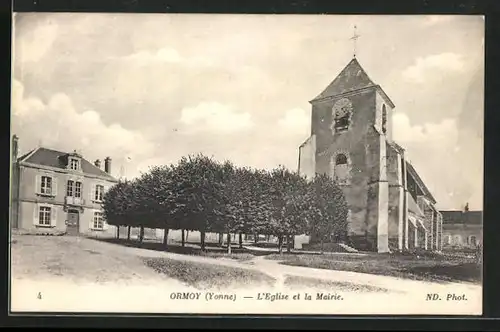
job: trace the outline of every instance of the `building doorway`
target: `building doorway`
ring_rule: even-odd
[[[74,236],[78,235],[79,231],[79,211],[77,210],[68,210],[67,216],[66,227],[66,231],[68,235],[72,235]]]

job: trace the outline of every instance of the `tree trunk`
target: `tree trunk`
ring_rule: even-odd
[[[127,240],[130,241],[131,230],[131,226],[128,226],[128,231]]]
[[[233,241],[237,240],[236,239],[236,234],[231,235],[233,236]]]
[[[227,252],[229,254],[231,254],[231,235],[229,231],[227,234],[227,247],[228,245]]]
[[[168,239],[169,228],[167,227],[164,228],[163,246],[165,248],[167,247]]]
[[[144,228],[142,225],[140,228],[140,231],[139,240],[142,245],[144,238]]]
[[[291,252],[292,242],[292,237],[293,236],[289,235],[287,237],[287,252],[289,253]]]
[[[120,227],[118,224],[117,229],[117,238],[119,241],[120,237]]]
[[[219,236],[218,239],[219,246],[222,246],[223,242],[223,235],[224,235],[223,233],[219,233],[218,236]]]
[[[243,247],[243,238],[242,233],[239,233],[239,248],[242,249]]]
[[[186,240],[184,241],[188,242],[188,240],[189,230],[186,230]]]
[[[183,228],[181,234],[182,247],[185,247],[185,231]]]
[[[201,251],[205,251],[205,235],[206,235],[205,231],[201,231]]]
[[[279,237],[278,235],[278,245],[279,253],[281,256],[282,252],[283,238],[284,237],[280,235]]]
[[[266,242],[270,242],[270,237],[272,236],[268,235],[266,237]]]
[[[324,250],[323,245],[324,241],[322,237],[321,239],[320,244],[320,252],[322,255]]]
[[[254,244],[257,244],[258,243],[258,239],[259,235],[258,234],[254,234]]]

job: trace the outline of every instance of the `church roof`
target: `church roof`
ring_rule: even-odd
[[[404,155],[405,149],[395,142],[394,141],[390,142],[387,141],[387,144],[397,152]]]
[[[418,205],[413,198],[413,197],[410,196],[410,197],[407,202],[408,202],[408,210],[416,215],[420,217],[424,217],[424,214],[418,206]]]
[[[23,162],[39,165],[52,167],[57,168],[65,169],[65,166],[62,160],[63,157],[68,155],[68,153],[54,150],[46,148],[40,147],[22,156],[18,161]],[[98,176],[105,178],[111,181],[117,181],[114,177],[102,170],[90,162],[83,158],[81,158],[81,166],[83,173],[91,175]]]
[[[407,170],[417,183],[418,185],[422,190],[425,196],[429,199],[435,204],[436,202],[435,198],[433,196],[430,191],[427,187],[424,182],[418,174],[413,165],[407,161],[406,164],[407,166]]]
[[[392,102],[381,88],[371,80],[356,58],[353,58],[334,80],[327,86],[325,90],[311,101],[314,101],[333,96],[335,96],[354,91],[370,87],[378,88],[387,99],[394,108],[394,106]]]

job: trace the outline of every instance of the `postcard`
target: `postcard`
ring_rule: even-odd
[[[10,244],[10,314],[37,313],[270,314],[373,315],[482,315],[484,17],[467,15],[300,15],[57,13],[15,13],[13,20],[12,64]]]

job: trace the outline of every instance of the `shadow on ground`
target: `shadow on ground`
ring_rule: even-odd
[[[217,256],[229,256],[227,253],[227,246],[221,246],[217,243],[206,243],[205,251],[202,251],[198,243],[186,242],[184,247],[179,243],[170,243],[165,247],[162,242],[147,240],[143,241],[142,243],[136,240],[132,240],[111,238],[89,238],[94,240],[131,247],[172,253],[190,255]],[[231,256],[236,256],[233,258],[243,258],[246,256],[250,257],[259,256],[263,256],[273,254],[273,252],[258,251],[244,248],[239,248],[239,244],[233,244],[231,247]]]

